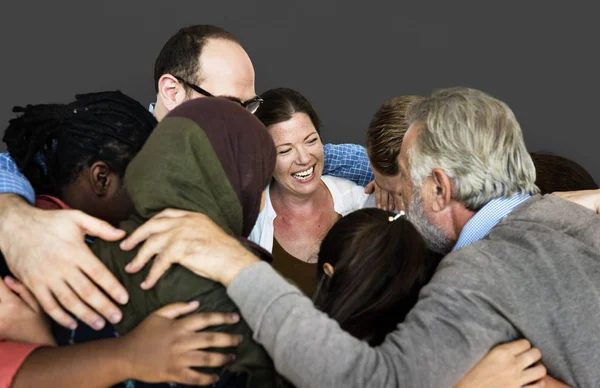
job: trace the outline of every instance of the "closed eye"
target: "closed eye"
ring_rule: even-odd
[[[286,149],[278,151],[278,155],[284,155],[290,152],[292,150],[290,149]]]

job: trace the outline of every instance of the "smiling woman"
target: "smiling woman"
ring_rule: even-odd
[[[257,243],[273,253],[273,266],[285,277],[295,282],[306,295],[311,296],[316,288],[316,272],[317,254],[321,240],[340,217],[360,208],[374,205],[374,199],[364,193],[364,188],[348,180],[329,176],[323,176],[324,158],[323,147],[320,136],[320,119],[308,100],[298,92],[287,88],[271,89],[260,96],[264,101],[256,115],[268,129],[277,149],[277,160],[272,182],[267,189],[265,205],[250,236],[251,240]]]

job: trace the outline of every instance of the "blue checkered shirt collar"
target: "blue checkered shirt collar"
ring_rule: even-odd
[[[466,223],[461,232],[458,240],[452,251],[454,251],[478,241],[488,235],[492,228],[498,224],[501,220],[509,214],[519,205],[531,197],[529,194],[522,195],[518,194],[509,198],[502,197],[492,200],[485,205]]]

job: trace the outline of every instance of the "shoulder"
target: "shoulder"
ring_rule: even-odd
[[[331,194],[333,199],[335,211],[341,215],[345,215],[352,211],[362,208],[370,196],[364,193],[364,188],[349,180],[342,178],[330,176],[322,176],[323,183],[325,183]]]

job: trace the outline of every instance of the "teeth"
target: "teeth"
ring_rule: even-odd
[[[304,179],[312,175],[312,174],[314,170],[314,166],[308,169],[308,170],[296,173],[293,174],[293,176],[300,179]]]

